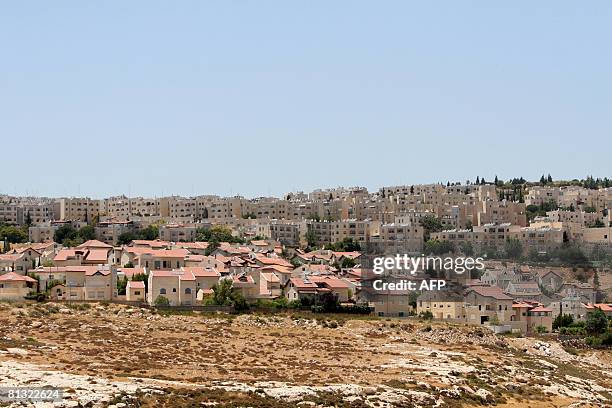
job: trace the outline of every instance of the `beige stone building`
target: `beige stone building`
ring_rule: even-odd
[[[37,281],[29,276],[20,275],[14,272],[7,272],[9,273],[0,274],[0,300],[21,300],[31,292],[37,292]]]

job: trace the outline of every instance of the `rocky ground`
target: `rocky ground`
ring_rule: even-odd
[[[407,320],[362,319],[346,316],[280,315],[273,316],[180,314],[162,315],[146,310],[117,305],[0,304],[0,386],[59,387],[65,391],[63,401],[37,404],[41,406],[185,407],[189,406],[246,407],[340,406],[345,407],[450,407],[483,405],[545,407],[612,406],[612,357],[610,351],[566,349],[552,338],[530,338],[498,337],[482,328]],[[15,403],[0,402],[10,406],[21,406]]]

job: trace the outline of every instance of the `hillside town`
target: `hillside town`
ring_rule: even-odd
[[[591,179],[562,184],[542,175],[540,182],[530,183],[520,180],[487,182],[479,177],[474,182],[384,187],[372,194],[362,187],[328,189],[287,194],[284,198],[219,197],[215,196],[147,198],[112,197],[107,199],[18,197],[0,196],[0,218],[4,252],[0,256],[0,299],[19,300],[38,297],[58,301],[105,301],[173,307],[195,307],[204,305],[314,308],[332,303],[338,307],[360,307],[380,317],[424,316],[524,333],[552,332],[556,317],[568,314],[574,322],[584,322],[590,313],[597,310],[612,318],[612,304],[606,303],[612,284],[609,270],[612,257],[612,188],[609,179]],[[372,257],[398,253],[417,255],[483,256],[486,270],[442,291],[413,292],[373,290]],[[442,271],[422,270],[410,279],[424,279],[443,275]],[[227,289],[227,296],[219,300],[222,285]]]

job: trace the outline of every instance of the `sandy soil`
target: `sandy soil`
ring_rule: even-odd
[[[137,398],[139,405],[187,406],[195,401],[222,404],[235,398],[246,398],[242,403],[254,406],[276,406],[304,404],[347,406],[468,406],[486,404],[541,407],[576,406],[606,406],[612,396],[612,360],[608,351],[567,353],[555,340],[500,338],[481,328],[403,320],[351,320],[350,316],[326,316],[315,320],[311,316],[262,316],[158,315],[147,310],[115,305],[72,306],[47,304],[20,307],[0,304],[0,363],[29,364],[29,369],[40,367],[63,374],[84,376],[95,383],[118,382],[163,390],[167,393],[143,393],[138,387],[107,391],[111,398],[98,402],[98,406],[110,405],[118,392],[129,407]],[[180,390],[196,390],[202,387],[218,390],[217,401],[209,401],[199,394],[181,394]],[[19,365],[5,367],[15,385],[21,382]],[[85,405],[87,386],[82,384],[82,396],[77,392],[71,399]],[[40,374],[40,379],[52,384],[53,376]],[[546,341],[546,353],[533,346]],[[173,395],[172,402],[162,401],[164,395]]]

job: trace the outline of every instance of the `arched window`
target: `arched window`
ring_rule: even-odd
[[[191,288],[186,288],[185,290],[185,294],[189,294],[190,295],[192,293]]]
[[[160,288],[160,289],[159,293],[162,294],[166,294],[166,289],[164,288]]]

